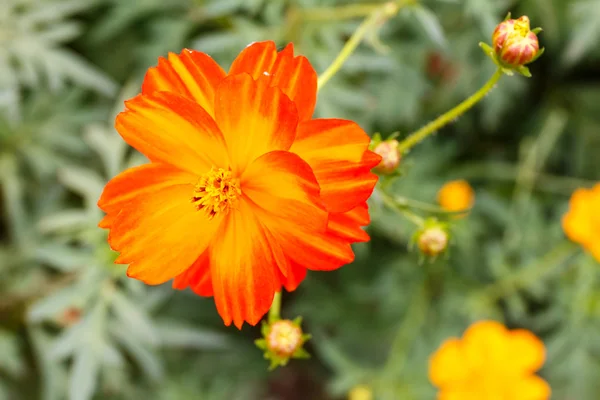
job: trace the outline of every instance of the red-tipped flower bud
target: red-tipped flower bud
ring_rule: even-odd
[[[527,16],[523,16],[517,19],[508,19],[499,24],[496,28],[492,36],[492,46],[500,62],[511,67],[516,67],[525,65],[535,60],[540,49],[538,38],[535,32],[530,29],[530,21]]]
[[[398,150],[398,146],[399,144],[397,140],[392,139],[383,141],[376,145],[373,151],[378,154],[382,157],[382,159],[375,169],[380,172],[386,174],[390,174],[394,172],[397,168],[400,162],[401,156]]]

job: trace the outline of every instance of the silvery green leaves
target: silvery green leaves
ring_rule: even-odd
[[[81,35],[83,31],[81,24],[75,21],[72,17],[94,6],[95,1],[59,0],[45,0],[33,2],[26,0],[5,0],[0,6],[0,79],[0,107],[2,98],[20,99],[22,88],[41,88],[46,87],[55,92],[61,91],[67,81],[109,96],[115,93],[117,86],[111,79],[86,60],[63,46]]]

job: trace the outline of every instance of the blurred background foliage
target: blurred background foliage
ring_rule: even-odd
[[[408,2],[396,16],[378,26],[319,95],[317,116],[354,119],[368,132],[407,134],[472,93],[493,73],[494,67],[478,48],[509,9],[515,16],[526,14],[545,31],[539,36],[547,53],[531,67],[533,78],[504,77],[496,89],[473,110],[402,159],[402,177],[392,184],[393,194],[433,203],[438,189],[447,179],[467,179],[476,189],[476,204],[468,218],[450,220],[453,241],[448,255],[429,263],[408,246],[415,227],[384,206],[378,191],[372,197],[372,242],[356,246],[357,262],[332,273],[311,273],[296,292],[284,295],[284,317],[304,316],[304,329],[314,335],[307,348],[314,356],[271,373],[252,341],[260,335],[257,328],[225,329],[211,300],[163,287],[149,287],[124,277],[124,267],[115,265],[103,231],[96,226],[102,214],[95,205],[105,182],[126,167],[144,162],[115,133],[112,122],[124,99],[137,94],[145,70],[168,52],[188,47],[206,52],[227,68],[239,51],[251,41],[274,40],[280,45],[292,41],[320,73],[328,66],[369,10],[384,3],[317,0],[1,0],[0,11],[0,399],[285,399],[342,400],[355,385],[369,385],[378,399],[434,399],[434,390],[427,381],[427,358],[447,336],[459,336],[470,322],[485,318],[501,319],[510,327],[525,327],[545,339],[549,358],[541,374],[553,387],[553,399],[597,400],[600,389],[600,291],[598,263],[565,238],[559,222],[574,188],[591,186],[600,176],[600,3],[595,0],[423,0]]]

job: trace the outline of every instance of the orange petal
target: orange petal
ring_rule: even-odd
[[[212,117],[214,108],[214,99],[216,88],[220,81],[225,78],[225,71],[208,55],[194,50],[184,49],[180,54],[168,53],[168,60],[161,57],[158,61],[158,66],[149,69],[146,74],[142,86],[142,94],[151,94],[158,91],[165,91],[180,95],[196,102]]]
[[[543,365],[545,361],[545,350],[544,343],[530,331],[519,329],[510,332],[509,339],[509,343],[511,355],[511,367],[514,372],[519,371],[525,373],[532,373],[540,369]]]
[[[129,201],[119,213],[111,228],[108,239],[112,248],[121,253],[115,262],[120,264],[129,263],[127,275],[143,281],[148,284],[160,284],[172,279],[190,267],[207,247],[219,226],[221,220],[218,216],[209,221],[205,213],[197,211],[191,200],[194,189],[194,184],[176,184],[156,189],[150,194],[140,193]]]
[[[239,175],[253,160],[270,151],[279,150],[288,150],[294,140],[298,117],[294,103],[277,88],[268,86],[266,82],[253,80],[248,74],[239,74],[225,79],[218,88],[216,96],[215,110],[216,120],[225,138],[232,163],[232,169],[235,175]]]
[[[278,263],[282,261],[283,254],[277,244],[270,235],[263,227],[253,212],[252,208],[248,201],[243,200],[239,202],[238,208],[228,214],[210,249],[212,283],[217,310],[227,326],[232,323],[240,329],[244,321],[252,325],[256,325],[271,306],[274,294],[281,286],[278,273]]]
[[[334,119],[318,119],[299,123],[296,140],[289,150],[297,154],[309,164],[313,170],[321,188],[321,197],[325,203],[328,210],[336,213],[349,211],[367,200],[371,194],[378,178],[369,171],[381,161],[381,157],[368,150],[370,138],[358,125],[351,121]]]
[[[473,324],[466,330],[463,336],[463,357],[465,362],[474,370],[496,372],[504,373],[511,368],[510,359],[512,356],[509,352],[508,342],[509,342],[508,332],[504,326],[498,322],[494,321],[481,321]]]
[[[329,215],[328,226],[328,231],[334,235],[352,242],[366,242],[370,240],[369,236],[361,227],[369,224],[370,220],[367,203],[366,202],[345,213],[332,213]]]
[[[289,262],[289,266],[286,271],[288,276],[284,276],[280,271],[280,280],[282,284],[286,289],[289,292],[296,290],[296,289],[305,278],[307,274],[307,269],[304,267],[294,262]]]
[[[241,192],[273,219],[277,219],[277,223],[284,223],[296,229],[325,232],[328,215],[322,204],[319,195],[319,186],[309,165],[295,154],[284,151],[274,151],[263,155],[252,162],[241,177]]]
[[[290,259],[310,270],[321,270],[328,271],[337,269],[354,261],[354,254],[349,242],[333,235],[320,233],[299,232],[295,237],[292,231],[284,231],[282,230],[280,234],[282,239],[281,246]]]
[[[106,217],[100,222],[99,226],[103,228],[109,228],[112,224],[123,207],[136,198],[140,198],[144,196],[152,196],[153,192],[166,187],[175,185],[195,183],[196,176],[166,164],[156,163],[151,163],[128,169],[118,175],[107,183],[98,202],[98,206],[107,213]]]
[[[453,338],[445,341],[431,357],[429,361],[429,379],[433,384],[439,388],[443,388],[450,385],[460,383],[468,378],[468,367],[465,362],[460,340]]]
[[[126,142],[148,157],[152,161],[166,163],[187,171],[199,174],[206,172],[213,166],[223,168],[228,168],[228,159],[223,136],[214,121],[203,108],[191,100],[166,92],[156,92],[150,95],[139,95],[125,103],[128,109],[118,115],[116,121],[116,128]]]
[[[293,43],[288,44],[281,52],[277,53],[275,45],[272,41],[254,43],[244,49],[233,63],[230,69],[230,74],[248,73],[256,80],[266,80],[270,86],[276,86],[296,104],[300,121],[309,120],[313,115],[316,102],[317,90],[317,75],[314,69],[306,58],[302,56],[294,57]]]
[[[207,250],[199,256],[197,260],[189,268],[179,275],[173,280],[173,288],[181,290],[185,289],[189,287],[198,295],[206,297],[210,297],[214,295],[210,271],[209,251]]]
[[[272,41],[266,41],[264,42],[255,42],[247,46],[236,58],[233,62],[229,71],[229,75],[234,75],[242,73],[246,73],[252,76],[257,81],[261,76],[265,76],[264,72],[270,73],[277,59],[277,52],[275,43]]]
[[[548,400],[551,396],[551,389],[548,383],[538,376],[533,375],[518,379],[516,382],[511,382],[507,387],[509,392],[505,398],[513,398],[523,400]]]
[[[583,244],[588,244],[594,235],[594,230],[593,221],[591,217],[594,213],[591,191],[584,189],[577,189],[572,195],[569,204],[569,209],[562,219],[562,225],[566,235],[573,241]]]
[[[467,387],[460,387],[456,388],[452,387],[453,388],[445,389],[439,393],[438,392],[437,400],[493,400],[500,400],[498,399],[489,399],[486,397],[481,397],[486,395]]]
[[[287,257],[304,267],[310,269],[335,269],[352,261],[354,256],[347,240],[343,240],[326,233],[328,215],[323,207],[319,198],[318,185],[310,168],[302,159],[293,153],[278,151],[266,154],[253,162],[241,178],[242,193],[253,203],[255,211],[260,214],[260,220],[279,242]],[[281,271],[287,276],[286,270]]]

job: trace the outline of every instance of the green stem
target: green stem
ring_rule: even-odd
[[[414,3],[416,0],[401,0],[394,2],[388,2],[374,9],[364,21],[360,25],[350,38],[332,63],[318,78],[318,89],[320,89],[340,70],[344,63],[359,45],[362,40],[371,29],[393,16],[405,5]]]
[[[268,321],[270,324],[275,322],[281,319],[280,315],[281,305],[281,291],[279,291],[275,293],[271,307],[268,314]]]
[[[426,279],[424,276],[421,284],[416,288],[404,317],[394,338],[384,370],[391,375],[398,376],[404,368],[408,350],[410,343],[414,340],[425,321],[429,304],[429,297]]]
[[[446,215],[461,215],[469,212],[472,209],[468,208],[462,210],[454,211],[449,211],[441,208],[441,207],[428,203],[417,200],[412,199],[401,196],[396,196],[394,200],[398,206],[403,207],[420,210],[428,213]]]
[[[475,93],[452,109],[438,117],[434,120],[408,136],[408,137],[399,143],[398,150],[400,153],[404,153],[444,126],[456,119],[467,111],[484,98],[488,92],[490,92],[504,73],[501,69],[498,69],[490,79]]]
[[[543,257],[536,260],[523,268],[492,284],[484,289],[485,296],[492,301],[505,297],[515,291],[528,286],[542,279],[566,261],[576,253],[580,251],[579,247],[568,241],[564,241],[561,245],[555,247]]]
[[[391,196],[385,192],[380,190],[378,192],[386,205],[411,222],[417,226],[421,228],[425,225],[425,220],[420,216],[411,212],[406,206],[399,203]]]

